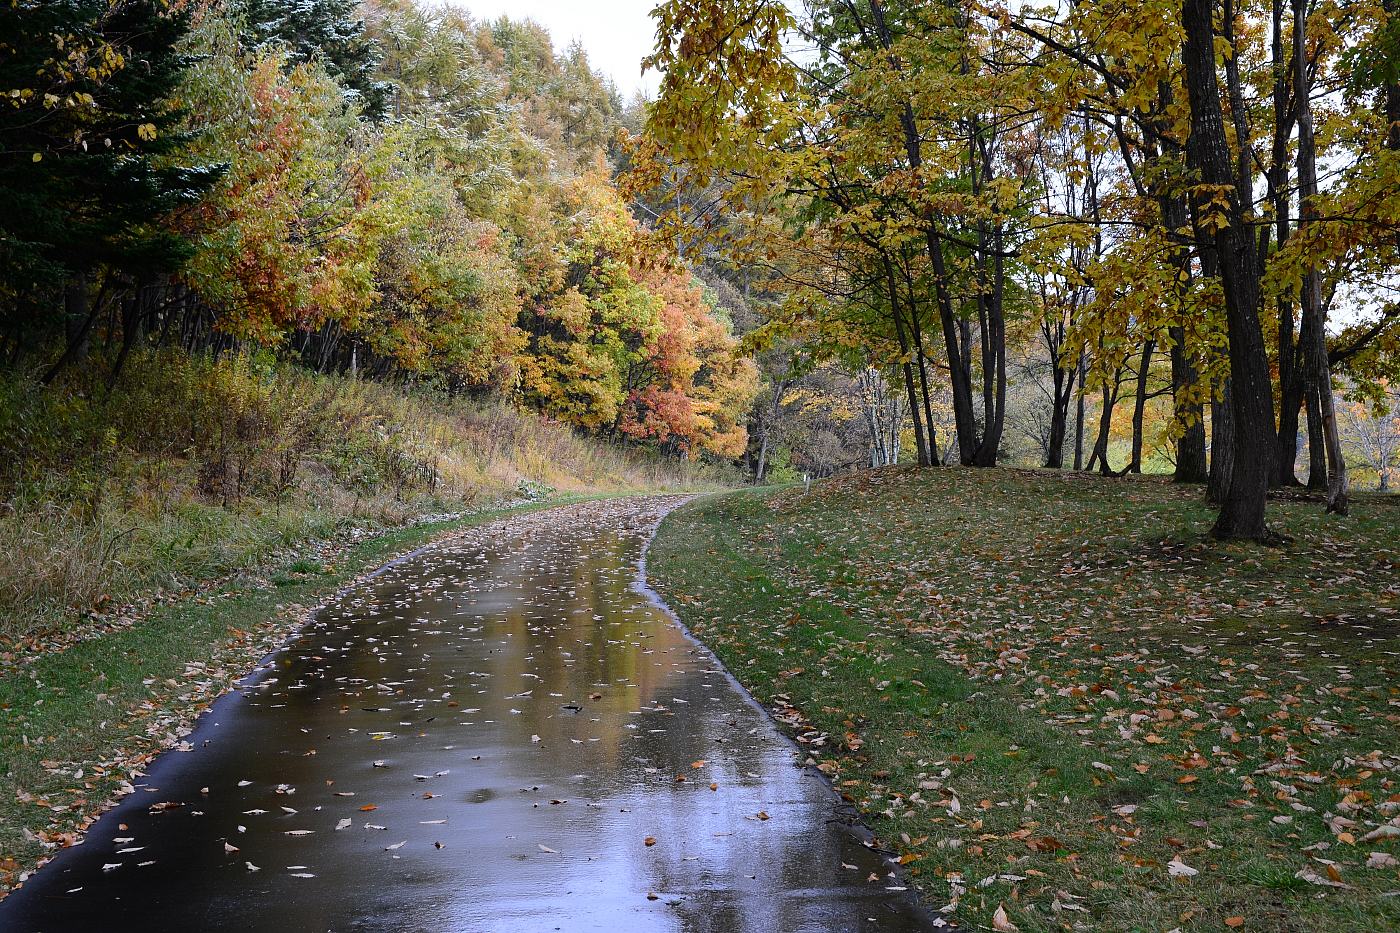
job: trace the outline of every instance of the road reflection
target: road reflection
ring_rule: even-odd
[[[332,603],[262,671],[214,707],[191,738],[194,751],[164,755],[134,795],[96,824],[84,845],[66,852],[0,906],[0,926],[7,930],[184,930],[679,931],[709,933],[926,929],[927,921],[886,875],[890,867],[837,820],[830,791],[795,763],[792,748],[732,685],[712,658],[634,587],[637,558],[665,500],[586,504],[517,518],[403,561]]]

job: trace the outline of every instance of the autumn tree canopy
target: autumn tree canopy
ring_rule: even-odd
[[[1329,509],[1346,509],[1346,472],[1336,424],[1335,379],[1363,395],[1395,366],[1399,95],[1394,66],[1395,12],[1388,3],[1338,4],[1303,0],[1224,4],[1211,0],[1061,5],[938,3],[868,0],[806,3],[800,11],[776,0],[667,1],[656,8],[657,46],[648,64],[661,72],[661,97],[650,111],[635,174],[642,189],[687,181],[726,206],[721,212],[677,199],[667,221],[747,268],[763,268],[766,287],[785,298],[765,328],[806,342],[861,346],[903,380],[923,462],[935,458],[933,397],[947,391],[953,413],[949,443],[962,464],[990,467],[1000,459],[1017,356],[1040,355],[1051,387],[1048,465],[1058,467],[1074,395],[1094,397],[1102,417],[1087,466],[1110,473],[1108,443],[1119,398],[1133,398],[1130,471],[1142,470],[1150,402],[1167,396],[1177,479],[1209,482],[1221,536],[1267,539],[1263,504],[1268,487],[1294,483],[1301,414],[1311,417],[1312,482],[1327,487]]]
[[[757,389],[755,370],[741,355],[727,318],[673,247],[635,220],[612,181],[624,104],[578,46],[557,52],[546,32],[531,22],[481,22],[456,9],[431,10],[404,0],[231,0],[209,3],[144,0],[59,4],[22,0],[1,12],[4,87],[0,188],[11,208],[0,223],[0,290],[5,358],[13,365],[40,365],[50,379],[78,363],[110,366],[115,380],[131,348],[168,343],[217,354],[266,347],[314,368],[512,398],[580,428],[683,453],[702,450],[727,459],[743,454],[747,407]],[[94,357],[95,340],[111,350]]]

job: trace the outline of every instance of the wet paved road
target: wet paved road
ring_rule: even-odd
[[[7,931],[539,931],[686,931],[690,933],[923,930],[926,922],[885,875],[889,866],[837,820],[831,793],[811,772],[795,767],[794,750],[700,648],[635,586],[637,561],[663,500],[587,504],[517,518],[416,555],[341,596],[236,692],[220,701],[190,738],[195,750],[163,756],[134,794],[92,828],[85,845],[66,851],[0,905],[0,929]]]

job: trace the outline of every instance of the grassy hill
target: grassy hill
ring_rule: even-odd
[[[1113,480],[1041,472],[894,469],[848,476],[812,487],[737,493],[698,500],[668,517],[648,559],[652,582],[743,682],[786,723],[842,794],[861,810],[934,909],[947,904],[962,927],[991,929],[998,910],[1023,931],[1080,928],[1101,930],[1374,930],[1400,928],[1400,554],[1400,501],[1361,497],[1347,520],[1325,516],[1320,505],[1295,499],[1271,504],[1274,525],[1297,538],[1288,548],[1224,545],[1206,538],[1212,516],[1196,490],[1151,479]]]
[[[124,603],[156,593],[178,593],[209,579],[294,564],[306,542],[381,531],[427,516],[454,514],[554,492],[578,494],[713,486],[720,477],[707,469],[582,436],[563,425],[499,402],[476,403],[427,391],[311,374],[298,367],[247,356],[215,361],[178,352],[139,354],[111,391],[100,373],[79,374],[45,391],[17,374],[0,380],[0,641],[41,645],[87,619],[124,611]]]

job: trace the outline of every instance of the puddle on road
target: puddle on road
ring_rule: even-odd
[[[293,931],[685,931],[689,933],[928,930],[907,896],[865,879],[889,868],[837,819],[831,793],[812,772],[796,767],[793,749],[731,684],[716,662],[634,586],[638,557],[660,506],[654,501],[588,504],[514,519],[502,529],[432,548],[342,595],[237,692],[218,703],[190,738],[194,751],[164,755],[131,797],[0,906],[0,927],[8,931],[188,930]]]

